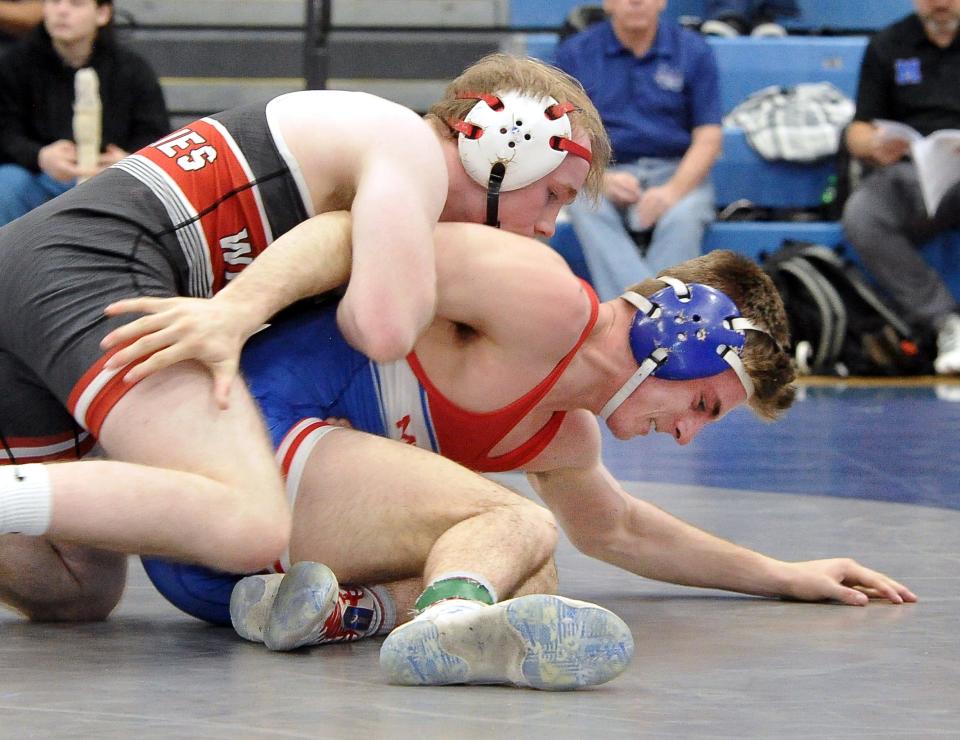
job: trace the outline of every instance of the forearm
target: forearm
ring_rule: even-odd
[[[230,304],[247,329],[248,336],[279,311],[299,300],[324,293],[345,284],[349,278],[351,266],[351,218],[345,211],[318,215],[303,222],[280,237],[216,296],[214,300]]]
[[[701,184],[708,176],[722,149],[722,130],[720,126],[711,125],[699,127],[694,130],[692,143],[682,158],[669,184],[677,193],[679,197],[683,197]]]
[[[592,553],[604,560],[647,578],[688,586],[720,589],[755,595],[772,596],[784,595],[787,591],[785,563],[716,537],[684,522],[647,502],[634,499],[630,502],[630,510],[615,534],[603,543],[602,552]]]

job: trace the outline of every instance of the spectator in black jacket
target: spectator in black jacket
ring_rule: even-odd
[[[101,153],[96,172],[169,132],[170,125],[162,92],[156,75],[142,57],[115,43],[112,33],[113,0],[43,0],[43,23],[0,58],[0,226],[74,186],[78,177],[96,173],[78,171],[77,152],[73,139],[74,76],[77,70],[89,66],[98,73],[103,112]]]
[[[941,276],[925,260],[918,248],[940,233],[960,228],[960,185],[955,183],[943,196],[934,214],[928,214],[908,140],[892,133],[884,121],[895,121],[910,126],[925,137],[939,130],[960,129],[960,98],[957,86],[960,75],[960,0],[913,0],[916,12],[879,31],[869,43],[861,66],[855,118],[847,130],[846,141],[850,153],[875,168],[852,193],[844,208],[843,221],[846,235],[879,285],[888,292],[906,319],[921,332],[936,332],[937,354],[934,365],[937,374],[960,374],[960,306]]]

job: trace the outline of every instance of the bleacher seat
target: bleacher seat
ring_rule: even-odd
[[[721,103],[723,112],[727,113],[757,90],[773,85],[790,86],[805,82],[829,82],[851,98],[855,96],[861,61],[868,38],[861,36],[844,37],[789,37],[781,39],[772,39],[744,37],[732,39],[710,38],[709,43],[715,54],[720,75]]]
[[[794,18],[783,18],[778,21],[793,33],[809,33],[824,32],[832,34],[856,32],[867,32],[881,28],[912,12],[913,6],[911,0],[798,0],[799,15]],[[571,9],[581,4],[600,4],[600,0],[590,3],[585,3],[579,0],[509,0],[510,27],[521,29],[557,28],[561,25]],[[683,16],[704,18],[705,0],[669,0],[665,12],[665,17],[677,19]]]

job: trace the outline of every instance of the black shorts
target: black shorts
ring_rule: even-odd
[[[113,329],[135,319],[135,314],[106,318],[102,310],[113,301],[140,296],[209,296],[216,292],[266,248],[274,238],[306,218],[305,198],[269,129],[263,104],[245,107],[193,123],[147,147],[81,185],[0,229],[0,351],[16,361],[0,364],[0,389],[17,386],[18,402],[0,405],[0,431],[12,438],[32,437],[26,429],[49,425],[38,418],[47,415],[51,398],[65,408],[81,428],[96,436],[104,419],[129,386],[121,381],[126,369],[107,371],[100,341]]]

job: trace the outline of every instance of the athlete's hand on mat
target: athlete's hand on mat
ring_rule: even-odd
[[[114,302],[105,309],[105,315],[113,316],[129,313],[148,314],[110,332],[101,342],[101,348],[107,351],[116,347],[123,347],[108,359],[106,367],[112,369],[119,368],[141,358],[146,358],[126,373],[124,380],[132,384],[164,368],[185,360],[197,360],[206,366],[213,375],[215,400],[221,408],[228,408],[231,385],[238,372],[240,352],[245,341],[260,325],[250,327],[243,311],[223,300],[184,297],[170,298],[141,297]]]
[[[917,597],[906,587],[883,574],[865,567],[850,558],[838,558],[784,564],[788,569],[784,596],[804,601],[835,600],[849,605],[865,606],[871,598],[886,599],[895,604],[917,601]]]

